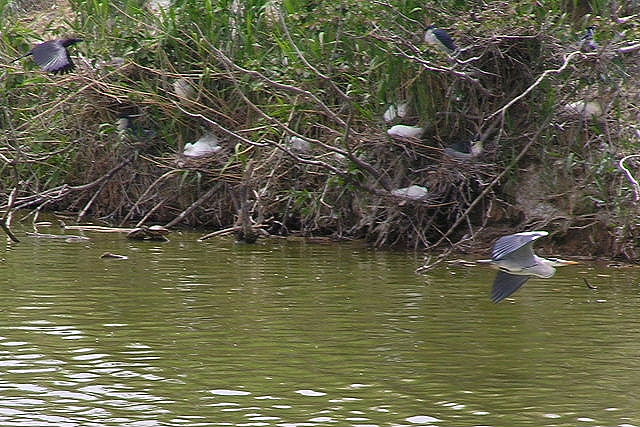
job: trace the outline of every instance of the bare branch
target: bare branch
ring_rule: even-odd
[[[568,66],[570,62],[574,57],[579,55],[583,55],[583,52],[575,51],[568,55],[564,60],[563,64],[557,69],[546,70],[540,75],[536,81],[523,92],[521,94],[514,98],[494,113],[490,114],[486,119],[490,119],[499,114],[503,115],[510,107],[523,98],[528,94],[544,80],[548,75],[553,74],[557,74],[563,71]]]
[[[640,200],[640,185],[633,175],[624,164],[626,161],[632,158],[640,158],[640,154],[631,154],[633,155],[628,155],[622,158],[618,163],[619,168],[622,170],[632,185],[635,195],[634,200],[636,201]]]
[[[622,54],[625,54],[634,52],[640,50],[640,43],[635,43],[637,44],[629,45],[624,47],[618,48],[618,52]]]

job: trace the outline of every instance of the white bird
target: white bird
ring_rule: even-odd
[[[391,191],[391,194],[397,197],[404,198],[404,199],[413,200],[417,201],[426,199],[429,193],[426,187],[416,185],[412,185],[408,187],[395,189]]]
[[[408,104],[404,102],[393,104],[389,105],[383,116],[384,121],[388,123],[393,122],[397,118],[403,118],[407,115],[408,109]]]
[[[211,134],[204,134],[199,140],[194,143],[189,143],[185,144],[183,151],[183,155],[189,157],[203,157],[212,155],[222,150],[222,147],[218,145],[219,139],[215,135]]]
[[[387,130],[388,135],[392,137],[407,138],[419,138],[423,134],[425,129],[421,127],[404,125],[395,125]]]

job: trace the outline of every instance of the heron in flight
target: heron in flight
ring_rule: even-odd
[[[28,56],[32,56],[37,64],[45,71],[55,74],[64,74],[69,72],[76,67],[71,58],[67,49],[70,46],[83,40],[76,38],[66,38],[46,41],[36,45],[28,52],[11,62],[14,62]]]
[[[505,236],[498,239],[493,248],[491,260],[482,260],[500,268],[493,285],[491,300],[496,303],[501,301],[515,292],[527,282],[531,277],[550,278],[555,274],[555,267],[578,264],[578,262],[565,260],[557,258],[550,258],[546,259],[538,256],[533,252],[533,242],[537,239],[548,235],[547,231],[532,231],[518,233]]]

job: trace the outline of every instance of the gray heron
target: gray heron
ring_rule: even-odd
[[[444,50],[448,53],[452,53],[458,49],[458,48],[452,37],[444,30],[437,28],[432,25],[428,25],[425,29],[424,41],[429,44],[437,46]]]
[[[578,262],[554,258],[545,259],[536,255],[533,250],[533,242],[539,238],[549,235],[546,231],[531,231],[518,233],[505,236],[498,239],[493,248],[491,260],[481,260],[481,262],[488,262],[499,268],[498,272],[493,285],[491,296],[493,302],[498,303],[515,292],[527,282],[531,277],[550,278],[555,274],[555,267],[578,264]]]
[[[36,45],[28,52],[12,61],[12,63],[27,56],[32,56],[37,64],[45,71],[55,74],[64,74],[70,72],[75,66],[71,58],[67,49],[70,46],[83,40],[75,37],[63,39],[50,40]]]

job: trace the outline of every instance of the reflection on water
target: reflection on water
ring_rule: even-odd
[[[358,244],[320,245],[276,241],[244,246],[225,240],[196,243],[196,235],[184,234],[167,243],[131,243],[118,236],[93,235],[89,242],[28,239],[2,249],[0,335],[0,426],[477,426],[640,426],[640,402],[636,391],[640,380],[640,329],[636,315],[640,300],[638,270],[600,270],[590,266],[561,269],[553,280],[532,280],[512,298],[495,306],[488,297],[494,271],[482,268],[445,267],[428,275],[413,274],[422,259],[413,253],[375,251]],[[105,250],[129,256],[129,260],[99,259]],[[593,291],[584,285],[583,276],[599,288]]]

